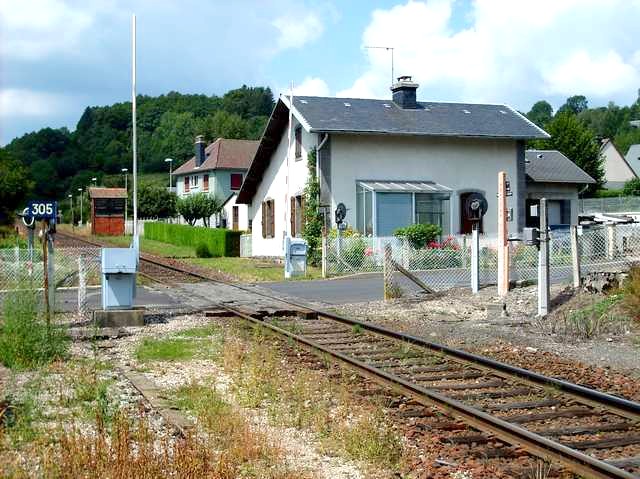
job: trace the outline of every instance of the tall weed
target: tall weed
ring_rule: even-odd
[[[31,369],[51,362],[56,359],[63,357],[67,351],[68,344],[66,332],[61,327],[47,324],[38,307],[39,299],[35,291],[31,290],[22,290],[5,296],[0,324],[0,362],[11,369]]]

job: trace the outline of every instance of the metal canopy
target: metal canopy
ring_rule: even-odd
[[[358,185],[366,189],[377,192],[400,192],[433,193],[449,193],[453,191],[451,188],[431,181],[404,181],[382,180],[363,180],[358,182]]]

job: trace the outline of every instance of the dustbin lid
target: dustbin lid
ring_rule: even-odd
[[[130,248],[102,248],[101,263],[102,273],[135,273],[137,269],[137,250]]]

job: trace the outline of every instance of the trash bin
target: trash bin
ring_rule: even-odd
[[[306,276],[307,252],[308,247],[305,240],[300,238],[294,238],[286,237],[285,242],[285,278],[289,278],[299,276]]]
[[[135,295],[137,264],[137,251],[133,248],[103,248],[101,252],[102,294],[102,306],[104,310],[113,309],[127,309],[132,307]]]

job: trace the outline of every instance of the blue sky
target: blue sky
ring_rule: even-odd
[[[156,95],[173,90],[188,93],[222,94],[241,85],[268,85],[278,94],[293,82],[297,93],[382,98],[389,95],[390,63],[389,52],[364,50],[363,45],[395,46],[395,74],[411,74],[420,85],[419,99],[507,103],[526,112],[534,101],[545,98],[558,107],[568,95],[585,94],[593,105],[606,105],[609,100],[626,105],[635,100],[640,83],[640,46],[637,42],[637,20],[640,16],[640,0],[474,0],[379,1],[295,0],[177,1],[159,0],[0,0],[0,62],[0,143],[4,144],[14,137],[45,126],[74,128],[85,106],[108,104],[130,98],[130,14],[138,14],[138,93]]]

